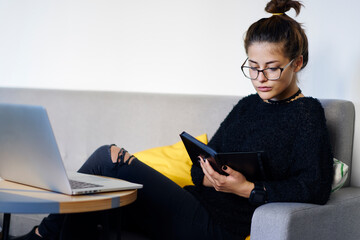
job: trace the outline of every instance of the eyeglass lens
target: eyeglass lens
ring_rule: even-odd
[[[270,80],[275,79],[273,80],[280,78],[281,74],[281,69],[279,68],[269,68],[261,70],[256,69],[258,68],[248,67],[244,67],[244,73],[246,76],[247,77],[251,79],[257,79],[261,71],[265,76],[266,78]]]

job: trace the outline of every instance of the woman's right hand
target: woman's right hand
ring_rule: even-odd
[[[201,157],[200,164],[202,169],[204,173],[203,185],[207,187],[214,187],[216,191],[231,193],[238,195],[242,197],[249,198],[251,192],[254,187],[254,183],[247,181],[244,175],[226,166],[223,167],[223,171],[227,173],[229,176],[222,175],[215,171],[211,166],[208,160]]]

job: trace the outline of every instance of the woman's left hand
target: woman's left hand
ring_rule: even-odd
[[[215,171],[210,164],[209,161],[200,157],[201,158],[200,163],[202,169],[208,181],[214,188],[218,191],[229,193],[233,193],[243,197],[249,198],[251,192],[254,187],[254,183],[248,181],[243,174],[239,172],[234,170],[227,166],[223,166],[223,171],[227,173],[229,176],[222,175]]]

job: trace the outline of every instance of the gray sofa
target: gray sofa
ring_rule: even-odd
[[[47,108],[66,168],[70,170],[77,170],[88,156],[100,145],[112,143],[122,146],[134,153],[148,148],[172,144],[180,140],[178,135],[184,130],[194,135],[207,133],[210,138],[226,115],[241,97],[228,96],[180,95],[119,92],[111,92],[23,89],[0,88],[0,102],[22,103],[42,105]],[[298,203],[272,203],[261,206],[256,210],[252,221],[251,240],[256,240],[335,239],[360,239],[360,189],[351,185],[349,177],[344,188],[332,194],[328,203],[323,206]],[[354,126],[354,107],[351,102],[339,100],[321,100],[326,112],[327,121],[336,158],[346,163],[351,167]],[[38,224],[43,215],[12,215],[10,235],[20,235],[30,230],[33,225]]]

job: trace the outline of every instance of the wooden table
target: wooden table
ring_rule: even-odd
[[[2,180],[0,177],[0,212],[4,213],[3,230],[3,240],[8,240],[10,223],[11,213],[31,214],[50,213],[78,213],[112,209],[127,205],[135,201],[137,197],[137,190],[131,190],[93,194],[89,195],[70,196],[24,185]]]

